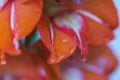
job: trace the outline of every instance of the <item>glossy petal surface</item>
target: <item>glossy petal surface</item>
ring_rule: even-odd
[[[88,27],[87,27],[83,16],[79,13],[75,12],[71,10],[66,10],[65,12],[64,10],[62,14],[57,14],[54,16],[48,19],[48,17],[44,16],[42,17],[40,22],[38,26],[39,32],[41,36],[41,38],[46,46],[50,51],[51,52],[50,56],[49,63],[57,63],[64,59],[68,57],[73,53],[77,46],[78,48],[79,46],[81,57],[81,58],[85,57],[87,53],[87,45],[88,31]]]
[[[74,42],[74,43],[76,46],[77,47],[80,49],[81,58],[84,58],[85,57],[87,53],[87,49],[88,35],[89,31],[87,30],[89,30],[86,22],[83,16],[84,15],[82,15],[74,10],[66,10],[65,12],[64,10],[62,14],[59,14],[53,17],[53,24],[55,24],[55,26],[63,32],[70,36],[71,38]]]
[[[76,47],[74,44],[74,43],[69,36],[62,32],[58,29],[56,28],[51,24],[50,24],[48,19],[46,18],[48,17],[43,17],[45,18],[42,18],[39,24],[39,27],[38,27],[41,37],[42,40],[46,46],[50,51],[51,52],[50,56],[49,63],[57,63],[63,59],[69,56],[70,54],[70,50]]]
[[[8,3],[0,13],[0,39],[1,37],[0,42],[0,49],[4,51],[9,53],[10,54],[15,54],[13,55],[20,54],[20,51],[15,49],[15,47],[13,41],[13,35],[11,29],[10,24],[9,20],[10,22],[10,16],[9,12],[10,14],[10,9],[11,3]]]
[[[15,30],[14,28],[15,31],[14,31],[16,35],[16,38],[19,39],[23,38],[24,37],[30,33],[31,31],[32,33],[32,31],[35,27],[37,23],[40,18],[43,6],[43,0],[17,0],[14,2],[15,6],[14,21]]]
[[[0,15],[0,39],[1,37],[0,42],[0,49],[3,50],[3,51],[13,55],[17,55],[20,54],[19,45],[18,40],[19,40],[24,37],[31,33],[32,31],[35,27],[35,26],[37,23],[40,17],[43,5],[43,1],[41,0],[33,0],[35,1],[31,0],[8,0],[10,1],[5,0],[1,0],[0,4],[1,8]]]

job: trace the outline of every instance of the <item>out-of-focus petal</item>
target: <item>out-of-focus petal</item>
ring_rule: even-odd
[[[98,66],[98,67],[103,68],[106,73],[109,73],[113,71],[116,67],[118,63],[118,62],[113,53],[107,45],[93,46],[95,45],[89,45],[89,54],[87,55],[87,59],[86,63]]]
[[[95,79],[100,80],[108,80],[108,75],[103,72],[100,71],[98,67],[96,70],[96,67],[92,66],[89,65],[91,64],[86,65],[85,66],[86,62],[82,62],[78,56],[75,55],[73,56],[68,59],[67,59],[62,62],[61,63],[60,65],[62,77],[63,80],[97,80]]]
[[[81,69],[83,72],[86,79],[84,80],[109,80],[108,77],[108,75],[104,74],[96,73],[98,72],[93,72],[89,70],[83,69]]]
[[[73,65],[72,66],[70,65],[71,66],[67,65],[67,67],[65,63],[64,65],[61,65],[61,70],[62,80],[86,80],[86,77],[81,69],[76,65],[77,66]]]
[[[99,17],[105,22],[106,22],[107,25],[112,29],[116,28],[118,25],[118,18],[116,9],[114,5],[113,0],[104,0],[106,1],[102,0],[88,0],[90,1],[86,0],[79,0],[82,2],[80,4],[76,4],[68,0],[61,0],[64,2],[64,6],[68,8],[79,9],[88,11],[95,15]]]
[[[94,80],[98,79],[102,80],[106,79],[104,80],[108,80],[108,79],[107,75],[108,77],[110,73],[116,68],[117,64],[118,63],[116,58],[114,56],[112,52],[107,45],[101,45],[97,46],[89,45],[89,54],[88,54],[86,59],[80,59],[78,52],[77,52],[67,59],[61,62],[60,67],[61,65],[61,71],[65,73],[63,74],[66,74],[66,75],[67,76],[62,75],[62,77],[64,77],[68,76],[66,73],[66,70],[67,72],[70,71],[69,68],[73,69],[77,69],[79,68],[80,70],[80,71],[78,70],[78,72],[82,72],[82,75],[86,77],[86,79],[84,80],[90,80],[88,79]],[[101,75],[101,79],[100,77]]]
[[[7,56],[8,62],[8,64],[3,66],[0,66],[0,70],[1,71],[0,73],[2,77],[2,74],[4,78],[5,75],[10,75],[14,77],[15,77],[19,78],[16,80],[25,80],[23,79],[28,80],[55,80],[53,79],[60,80],[55,78],[57,78],[55,72],[54,74],[54,69],[56,68],[52,68],[56,66],[51,66],[45,63],[44,62],[39,55],[35,54],[31,54],[23,45],[21,48],[23,53],[22,54],[22,55],[14,57],[12,56]],[[19,65],[18,63],[19,61]]]

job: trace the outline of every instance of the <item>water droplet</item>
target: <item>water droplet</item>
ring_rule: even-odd
[[[59,61],[63,60],[64,56],[65,56],[64,53],[60,53],[62,52],[58,53],[59,54],[58,57],[57,61],[59,62]]]
[[[70,55],[71,54],[75,51],[76,47],[74,49],[73,47],[70,51]]]
[[[67,39],[63,39],[62,42],[62,43],[66,44],[64,43],[68,43],[68,40]]]
[[[7,62],[5,56],[6,55],[2,52],[0,55],[0,65],[5,65]]]

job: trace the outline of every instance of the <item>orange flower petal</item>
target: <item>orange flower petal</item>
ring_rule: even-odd
[[[8,52],[10,54],[15,55],[20,54],[20,51],[19,50],[15,48],[14,39],[13,41],[13,36],[10,26],[10,21],[9,23],[10,17],[10,9],[11,3],[8,3],[0,13],[0,39],[1,37],[0,42],[0,49],[4,51],[4,52]]]
[[[107,25],[106,27],[106,25],[103,21],[102,23],[102,19],[101,21],[97,21],[96,19],[96,21],[86,16],[85,16],[87,23],[89,26],[90,33],[89,36],[89,43],[92,44],[104,44],[110,42],[114,37],[114,35],[111,29],[110,28],[109,29]]]
[[[72,51],[70,50],[74,51],[73,49],[75,49],[76,45],[75,47],[74,41],[72,41],[70,37],[65,34],[58,29],[54,27],[51,27],[48,18],[44,16],[45,17],[42,17],[40,22],[38,26],[38,29],[41,36],[42,41],[43,41],[46,46],[50,51],[51,52],[49,60],[49,63],[57,63],[66,58],[70,56],[71,54],[70,52]],[[52,32],[53,31],[55,32]]]
[[[99,74],[101,73],[94,72],[84,69],[82,69],[83,72],[86,79],[84,80],[109,80],[108,77],[108,75],[104,74]]]
[[[76,4],[70,1],[66,0],[61,0],[64,2],[64,6],[68,8],[79,9],[88,11],[92,13],[93,14],[94,14],[99,17],[105,22],[108,24],[111,29],[113,29],[117,27],[118,25],[118,18],[116,9],[113,3],[113,0],[104,0],[106,1],[102,0],[88,0],[90,1],[86,0],[82,0],[80,4]]]
[[[88,35],[89,31],[87,30],[89,30],[85,19],[84,20],[84,16],[80,13],[76,12],[78,11],[72,10],[64,10],[62,11],[63,13],[58,14],[53,17],[52,16],[52,21],[55,27],[57,28],[66,34],[71,37],[71,38],[74,42],[75,45],[77,45],[75,46],[79,48],[80,52],[80,57],[83,58],[85,57],[87,53],[87,49]]]
[[[0,49],[3,50],[3,51],[13,55],[17,55],[20,54],[19,45],[18,40],[19,40],[29,34],[35,27],[35,26],[37,23],[40,17],[43,5],[43,1],[41,0],[33,0],[35,1],[29,0],[11,0],[4,2],[6,0],[2,0],[3,2],[4,3],[0,2],[3,4],[0,4],[2,10],[0,12],[0,39],[1,37],[0,42]]]
[[[56,53],[51,54],[50,59],[49,58],[50,62],[53,60],[55,60],[57,63],[64,59],[68,57],[73,53],[76,48],[76,46],[73,40],[68,36],[64,33],[59,30],[60,29],[54,28],[54,35],[55,33],[54,40],[54,44],[53,42],[54,46],[53,44],[55,52]]]
[[[43,6],[43,0],[16,0],[15,2],[13,1],[12,5],[14,10],[13,11],[14,17],[13,15],[14,21],[14,23],[13,24],[15,36],[18,40],[24,37],[30,33],[35,28],[36,24],[38,21],[41,15],[42,10]]]

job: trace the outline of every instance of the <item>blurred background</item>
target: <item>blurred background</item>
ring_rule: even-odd
[[[111,79],[109,80],[120,80],[120,23],[119,24],[119,27],[114,31],[115,37],[115,38],[111,43],[110,41],[109,45],[113,51],[115,55],[118,60],[118,65],[116,69],[111,75],[109,78]],[[119,23],[120,22],[120,4],[120,0],[113,0],[115,4],[118,11],[119,16]]]

